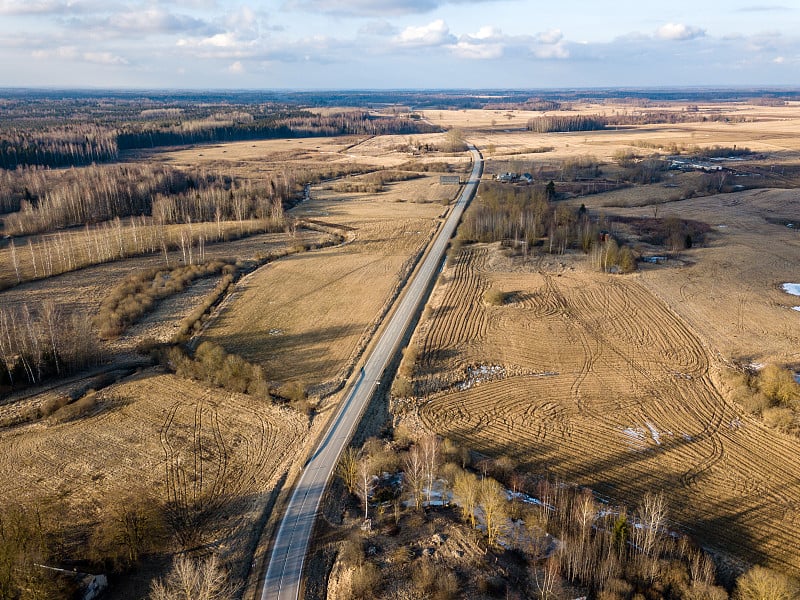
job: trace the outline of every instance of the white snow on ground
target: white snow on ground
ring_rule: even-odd
[[[634,452],[639,452],[648,450],[651,442],[658,446],[662,444],[662,437],[675,435],[670,431],[659,431],[656,426],[646,420],[644,426],[628,427],[621,430],[630,450]],[[691,441],[692,437],[682,434],[687,441]]]
[[[786,293],[797,296],[800,296],[800,283],[784,283],[781,287]]]
[[[784,283],[781,287],[783,291],[791,295],[800,296],[800,283]],[[800,311],[800,306],[794,306],[791,310]]]
[[[456,386],[460,391],[468,390],[476,384],[503,377],[506,373],[505,367],[498,365],[475,365],[466,368],[466,379]]]
[[[651,423],[647,422],[645,423],[650,432],[651,436],[654,441],[657,445],[661,445],[660,439],[660,435],[658,431]]]
[[[641,428],[637,428],[629,427],[622,430],[623,436],[625,436],[627,440],[629,448],[633,451],[642,451],[647,449],[647,444],[645,438],[645,431]]]

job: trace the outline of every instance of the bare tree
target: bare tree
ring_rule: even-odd
[[[364,502],[364,518],[365,524],[368,520],[369,498],[375,486],[372,461],[366,453],[363,453],[358,464],[358,491]]]
[[[738,579],[734,596],[735,600],[795,600],[798,596],[798,585],[795,580],[787,576],[760,566],[755,566]]]
[[[467,471],[462,470],[456,474],[453,489],[454,494],[461,508],[462,514],[465,520],[468,520],[471,526],[475,528],[476,522],[476,516],[475,511],[478,501],[478,497],[479,481],[475,475]]]
[[[649,564],[646,569],[648,577],[653,580],[657,574],[658,566],[658,546],[661,539],[661,532],[666,519],[666,508],[663,494],[653,494],[647,491],[638,510],[639,526],[634,528],[632,533],[634,545],[639,551],[642,558],[649,559]]]
[[[541,569],[533,568],[534,579],[536,596],[541,600],[550,600],[558,595],[560,580],[560,573],[558,561],[552,556]]]
[[[203,560],[194,559],[184,554],[175,559],[172,569],[164,581],[160,579],[152,584],[150,594],[150,600],[227,600],[233,597],[237,591],[235,586],[228,581],[228,576],[215,555]]]
[[[435,481],[438,475],[438,469],[440,457],[440,440],[433,432],[424,436],[420,441],[420,446],[423,458],[423,462],[426,490],[426,495],[428,503],[430,504]]]
[[[342,454],[337,465],[336,473],[340,476],[351,494],[357,493],[358,489],[358,474],[359,466],[358,453],[353,447],[348,447]]]
[[[424,467],[422,453],[417,445],[413,445],[410,449],[405,459],[404,481],[406,486],[414,500],[416,511],[421,508],[423,495],[422,490],[424,483]]]
[[[505,491],[497,481],[489,477],[485,477],[480,481],[479,492],[479,501],[484,517],[488,541],[490,545],[495,545],[501,532],[503,520],[505,519],[507,510],[507,500]]]

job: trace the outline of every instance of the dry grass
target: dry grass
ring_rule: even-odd
[[[224,556],[239,568],[247,564],[248,540],[270,491],[288,467],[307,431],[307,420],[295,412],[274,407],[243,395],[213,390],[174,376],[148,371],[97,393],[91,406],[75,419],[57,418],[58,412],[49,420],[4,431],[0,443],[0,479],[5,482],[0,491],[0,502],[14,501],[32,505],[58,499],[74,532],[92,525],[108,503],[137,489],[148,490],[157,498],[167,500],[165,451],[169,461],[182,460],[188,470],[192,457],[192,443],[201,438],[208,449],[205,455],[208,473],[219,473],[224,456],[210,451],[218,439],[224,447],[225,491],[230,495],[220,516],[236,514],[236,519],[219,518],[209,534],[210,539],[221,540]]]
[[[390,184],[389,190],[379,195],[337,194],[329,190],[315,188],[312,193],[313,200],[295,208],[293,215],[344,228],[350,240],[340,247],[294,256],[259,270],[241,283],[234,300],[203,337],[219,343],[230,351],[263,365],[270,379],[302,381],[306,385],[317,386],[334,381],[343,374],[407,269],[429,239],[444,209],[440,203],[443,194],[454,194],[454,188],[442,188],[433,177]],[[399,202],[398,199],[427,199],[430,203]]]

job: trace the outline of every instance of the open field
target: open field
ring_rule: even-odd
[[[148,502],[161,507],[175,492],[175,478],[196,482],[184,491],[193,497],[215,498],[221,505],[215,520],[207,524],[202,539],[217,540],[222,557],[237,569],[236,578],[245,575],[254,532],[274,485],[292,461],[293,449],[302,444],[309,423],[294,411],[254,403],[250,397],[211,389],[173,376],[146,372],[99,392],[93,407],[78,419],[59,422],[56,415],[50,420],[6,431],[0,440],[0,476],[4,482],[1,502],[48,503],[58,499],[58,509],[74,531],[93,526],[120,502]],[[142,597],[147,588],[145,584],[133,597]],[[67,537],[68,548],[76,541]]]
[[[345,375],[356,352],[361,349],[377,318],[433,233],[446,209],[442,204],[457,188],[439,186],[437,175],[391,184],[390,190],[379,195],[339,194],[324,188],[312,188],[312,199],[291,210],[290,215],[341,230],[349,240],[338,247],[291,257],[259,270],[241,283],[233,301],[203,336],[265,367],[269,377],[282,381],[294,380],[313,387],[334,382]],[[410,199],[428,200],[424,202],[405,202]]]
[[[661,489],[667,494],[673,518],[705,545],[798,572],[800,565],[795,550],[800,542],[800,528],[794,514],[800,501],[800,469],[792,459],[800,449],[800,442],[765,428],[723,399],[714,383],[714,352],[688,324],[640,283],[640,277],[610,277],[588,271],[570,259],[521,271],[505,270],[492,257],[497,248],[480,247],[463,251],[455,265],[444,273],[448,282],[438,290],[429,321],[419,331],[421,358],[419,385],[454,387],[432,395],[419,406],[419,417],[426,427],[489,455],[508,455],[521,464],[524,471],[545,473],[591,487],[607,497],[634,503],[648,490]],[[477,299],[487,285],[513,292],[513,301],[501,307],[482,306]]]
[[[777,363],[800,371],[800,327],[794,299],[779,287],[795,280],[800,259],[800,237],[796,223],[800,209],[796,193],[791,182],[767,175],[756,189],[692,198],[700,173],[668,173],[664,182],[562,200],[574,209],[584,203],[590,215],[627,218],[628,224],[614,224],[612,234],[642,254],[669,254],[662,264],[642,264],[637,273],[622,276],[598,273],[584,254],[515,256],[498,244],[466,244],[446,268],[412,342],[420,349],[414,376],[414,400],[397,404],[408,419],[490,456],[510,456],[527,472],[545,474],[590,487],[606,497],[635,505],[646,491],[663,490],[677,525],[711,550],[799,574],[800,523],[795,514],[800,502],[799,439],[768,428],[730,401],[722,373],[730,365]],[[578,156],[595,156],[605,177],[616,172],[615,155],[628,149],[646,156],[660,146],[746,146],[758,154],[722,164],[734,171],[789,171],[800,162],[800,113],[797,106],[767,107],[740,104],[719,106],[738,120],[626,127],[616,130],[540,135],[518,129],[535,113],[480,111],[429,112],[428,119],[463,126],[466,137],[488,151],[488,161],[529,171]],[[633,219],[691,219],[711,226],[700,245],[674,253],[642,241]],[[509,294],[502,306],[488,306],[482,298],[490,288]],[[579,109],[587,114],[626,109],[597,105]]]
[[[224,144],[199,146],[167,152],[159,152],[151,158],[176,166],[221,169],[235,175],[246,176],[257,180],[260,173],[281,172],[285,170],[330,172],[387,168],[394,168],[412,159],[406,152],[409,138],[421,143],[440,144],[445,140],[445,134],[415,134],[410,136],[397,135],[294,139],[239,142]],[[447,156],[446,160],[456,163],[468,163],[465,157]],[[441,156],[432,155],[424,157],[423,161],[443,161]]]

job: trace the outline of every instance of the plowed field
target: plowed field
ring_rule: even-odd
[[[588,271],[570,260],[516,272],[501,269],[503,260],[486,260],[498,247],[479,246],[466,249],[444,275],[446,284],[436,291],[430,317],[417,332],[421,355],[420,381],[433,380],[431,389],[447,387],[418,408],[424,426],[490,455],[510,455],[531,472],[546,473],[589,486],[605,495],[634,504],[646,490],[661,489],[668,496],[672,517],[707,546],[800,573],[800,465],[796,464],[800,441],[765,428],[729,403],[718,393],[713,380],[714,352],[685,321],[640,283],[638,276],[609,276]],[[513,292],[507,305],[485,306],[480,299],[487,286]]]

